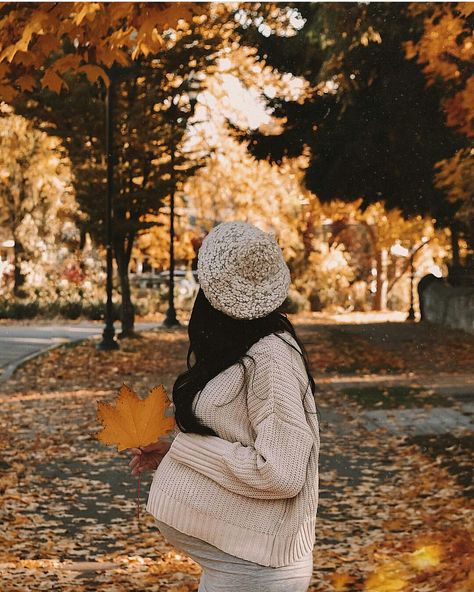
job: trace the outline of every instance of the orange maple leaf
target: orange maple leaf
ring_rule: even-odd
[[[85,73],[88,79],[91,83],[95,83],[99,77],[103,79],[107,87],[111,81],[103,68],[93,64],[86,64],[77,69],[77,72],[81,72]]]
[[[156,442],[160,437],[164,436],[175,427],[175,419],[171,416],[165,416],[165,411],[169,406],[169,399],[162,384],[153,388],[146,399],[140,399],[132,389],[123,384],[115,401],[115,405],[97,401],[97,417],[104,427],[97,435],[97,439],[104,444],[117,446],[118,451],[133,447],[142,447]]]
[[[58,93],[60,92],[63,85],[69,88],[67,84],[64,79],[63,79],[50,67],[43,76],[41,80],[41,84],[43,88],[48,88],[52,91]]]

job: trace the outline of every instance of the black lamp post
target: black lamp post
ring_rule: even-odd
[[[406,320],[409,321],[415,321],[414,298],[414,280],[415,274],[414,261],[415,251],[413,251],[410,256],[410,263],[409,261],[410,269],[410,306],[408,314]]]
[[[431,238],[422,240],[421,244],[411,250],[409,263],[410,267],[410,306],[407,317],[406,316],[406,321],[415,321],[414,296],[414,291],[415,269],[414,260],[416,255],[424,246],[430,242]]]
[[[113,76],[111,72],[109,72],[110,83],[106,90],[106,142],[107,164],[107,185],[106,216],[106,292],[107,296],[105,312],[105,325],[102,340],[97,347],[101,350],[116,350],[120,348],[115,338],[115,334],[113,314],[112,287],[113,265],[112,239],[113,237],[113,225],[114,157],[113,132],[114,124],[113,120],[115,92]]]
[[[170,240],[169,255],[170,259],[169,282],[168,307],[164,321],[162,322],[162,326],[168,328],[181,325],[176,316],[176,312],[174,304],[174,266],[175,262],[174,257],[174,212],[175,190],[174,184],[170,194]],[[175,157],[175,150],[172,149],[171,159],[172,163],[172,171],[174,171]]]

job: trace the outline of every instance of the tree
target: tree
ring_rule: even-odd
[[[445,191],[448,199],[456,208],[455,218],[452,223],[453,265],[460,267],[460,257],[457,233],[458,228],[462,229],[471,252],[474,250],[474,181],[473,148],[468,148],[458,151],[450,158],[437,162],[435,179],[436,185]]]
[[[422,69],[429,85],[437,85],[444,96],[442,101],[447,123],[470,138],[474,137],[474,74],[473,70],[474,48],[472,41],[472,31],[474,23],[474,6],[467,2],[413,3],[409,6],[410,14],[415,18],[423,18],[423,28],[421,36],[416,40],[408,40],[405,45],[407,58],[416,58]]]
[[[366,231],[370,246],[370,260],[375,269],[375,288],[374,310],[386,310],[390,286],[388,274],[388,269],[391,247],[398,244],[409,250],[419,241],[424,234],[429,235],[433,231],[431,221],[426,219],[419,215],[405,219],[399,209],[393,208],[388,210],[382,202],[371,204],[362,212],[360,211],[361,199],[354,204],[355,216]]]
[[[170,266],[170,236],[168,232],[163,232],[163,227],[169,225],[169,213],[163,210],[155,217],[153,226],[142,232],[137,238],[132,256],[136,262],[144,262],[151,267],[163,270],[169,270]],[[197,233],[190,223],[188,216],[176,213],[182,209],[178,206],[175,210],[175,233],[176,243],[174,255],[176,263],[188,267],[194,259],[195,255],[192,242]]]
[[[101,78],[107,87],[110,82],[107,72],[115,63],[128,68],[132,61],[141,58],[149,61],[149,72],[158,65],[152,62],[153,57],[176,45],[175,40],[186,36],[186,22],[180,19],[184,16],[197,26],[199,19],[195,15],[207,10],[207,6],[190,3],[72,3],[58,4],[44,3],[19,5],[15,3],[0,6],[0,96],[9,101],[17,99],[20,104],[26,94],[39,86],[59,94],[63,88],[69,89],[68,79],[74,81],[83,73],[92,84]],[[116,256],[122,282],[123,310],[123,335],[133,334],[134,310],[129,296],[128,275],[128,264],[138,223],[136,213],[120,203],[118,207],[127,221],[130,233],[122,226],[115,238]],[[151,167],[152,153],[149,148],[140,162],[142,172],[134,177],[135,167],[129,169],[124,192],[137,204],[139,191],[151,190],[151,186],[134,188],[134,179],[141,178],[143,183],[153,184]],[[90,146],[97,156],[100,143],[98,138],[90,137]],[[98,157],[92,163],[93,173],[99,173],[103,158]],[[97,109],[97,91],[84,89],[86,97],[91,95]],[[126,99],[136,92],[132,82],[124,92]],[[199,53],[199,49],[188,45],[184,54],[189,58],[191,53]],[[208,39],[201,49],[209,53],[213,45]],[[185,62],[188,72],[197,64],[192,60]],[[56,114],[50,109],[50,123]],[[126,131],[135,133],[127,123]],[[84,183],[91,185],[94,179]],[[173,86],[167,80],[169,89]],[[142,84],[136,79],[136,85]],[[58,126],[65,132],[64,126]]]
[[[253,154],[260,158],[269,156],[278,163],[283,156],[296,156],[307,145],[313,154],[306,175],[306,185],[324,201],[335,199],[350,200],[362,198],[362,207],[383,200],[389,208],[399,207],[405,215],[429,213],[448,225],[454,209],[433,182],[433,167],[440,160],[447,157],[463,145],[463,138],[445,126],[438,88],[427,87],[421,67],[414,58],[407,60],[403,43],[420,35],[422,23],[410,15],[407,6],[392,3],[346,4],[313,3],[306,5],[294,4],[307,20],[300,31],[280,42],[278,34],[264,36],[255,34],[255,27],[247,26],[251,43],[257,43],[260,57],[277,68],[289,68],[293,74],[303,76],[310,82],[312,89],[305,100],[289,101],[280,98],[270,101],[280,129],[272,133],[239,133],[246,139]],[[302,60],[293,60],[294,55],[302,55]]]
[[[392,292],[408,270],[409,262],[408,254],[421,245],[430,242],[431,251],[430,256],[435,257],[438,250],[442,250],[445,240],[443,232],[435,230],[433,220],[429,217],[419,215],[405,218],[400,210],[395,208],[386,208],[383,202],[371,203],[364,211],[361,207],[362,199],[350,203],[340,200],[320,203],[316,196],[311,196],[307,211],[311,223],[307,224],[306,241],[308,245],[306,257],[309,265],[319,265],[317,275],[321,275],[321,268],[325,274],[325,281],[328,286],[338,287],[341,293],[331,295],[335,301],[347,302],[349,294],[365,305],[371,299],[374,310],[386,310]],[[299,282],[310,298],[315,297],[323,302],[328,299],[319,297],[319,293],[324,291],[322,282],[312,283],[311,272],[303,272]],[[373,299],[368,297],[366,290],[369,285],[373,294]],[[313,297],[311,290],[317,292]]]
[[[472,30],[474,22],[474,8],[472,3],[415,3],[409,6],[412,15],[423,19],[423,33],[417,41],[408,41],[405,47],[408,57],[417,59],[430,86],[435,86],[441,94],[446,123],[468,139],[466,144],[449,157],[438,161],[435,168],[435,185],[443,190],[454,207],[455,213],[452,223],[453,266],[460,267],[458,235],[463,232],[471,249],[474,249],[474,222],[472,200],[474,180],[472,161],[472,139],[474,135],[474,73],[472,64],[474,59],[474,45],[472,41]]]
[[[60,236],[64,220],[73,217],[74,205],[71,183],[70,164],[64,149],[59,141],[36,129],[23,117],[12,114],[10,110],[4,108],[0,121],[0,224],[8,228],[14,241],[14,296],[25,296],[25,267],[34,263],[39,266],[45,253],[52,252],[56,239]]]
[[[189,196],[189,208],[198,232],[206,232],[221,221],[240,219],[255,224],[261,228],[275,233],[284,252],[286,260],[290,263],[297,257],[298,250],[303,248],[300,225],[304,195],[299,182],[302,175],[303,158],[296,162],[285,161],[280,168],[263,161],[259,162],[249,155],[246,146],[238,143],[233,139],[222,135],[219,140],[219,151],[211,155],[207,164],[188,180],[184,188],[185,194]]]
[[[133,66],[121,68],[116,76],[115,139],[116,152],[113,250],[119,274],[122,302],[122,336],[134,335],[134,313],[129,280],[129,265],[135,239],[139,233],[156,223],[156,217],[165,200],[201,163],[202,154],[193,153],[182,148],[189,121],[194,112],[197,95],[202,85],[206,70],[212,67],[220,37],[207,30],[204,34],[199,25],[182,26],[169,42],[167,49],[160,57],[140,58]],[[65,97],[44,90],[15,101],[16,108],[36,121],[49,122],[50,133],[63,135],[72,160],[77,198],[87,218],[86,224],[98,242],[105,243],[105,222],[104,201],[96,197],[105,194],[105,177],[103,103],[101,89],[91,86],[85,79],[75,82],[66,74],[71,90]],[[31,95],[36,101],[32,105]]]

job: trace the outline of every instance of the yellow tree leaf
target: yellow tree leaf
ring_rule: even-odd
[[[41,27],[41,23],[36,21],[26,26],[23,32],[22,38],[16,43],[16,47],[17,51],[27,51],[32,37],[35,32],[37,32],[38,28]]]
[[[107,445],[116,445],[119,451],[129,448],[145,446],[155,442],[175,427],[174,417],[165,415],[165,411],[169,405],[169,400],[162,384],[151,390],[147,398],[143,400],[138,397],[135,392],[124,384],[121,388],[115,403],[115,408],[112,404],[101,402],[97,403],[98,418],[104,427],[102,431],[97,434],[97,439]]]
[[[82,3],[78,3],[78,6],[82,6],[78,13],[73,19],[73,22],[77,25],[81,25],[82,21],[86,18],[89,20],[93,20],[96,12],[101,9],[100,3],[94,2],[86,2]]]
[[[18,50],[16,46],[17,45],[10,45],[4,48],[2,53],[0,53],[0,61],[2,61],[6,59],[10,63],[13,59]]]

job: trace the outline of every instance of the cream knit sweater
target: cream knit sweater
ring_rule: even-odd
[[[264,336],[247,351],[256,361],[255,369],[251,360],[244,359],[249,375],[249,388],[245,386],[243,371],[238,364],[231,366],[209,381],[194,403],[196,416],[217,432],[218,437],[178,432],[170,449],[155,472],[147,503],[147,512],[180,531],[203,540],[230,554],[262,565],[276,567],[291,564],[314,548],[319,478],[318,472],[320,440],[316,408],[299,348],[291,334],[286,332]],[[282,339],[298,348],[297,352]]]

